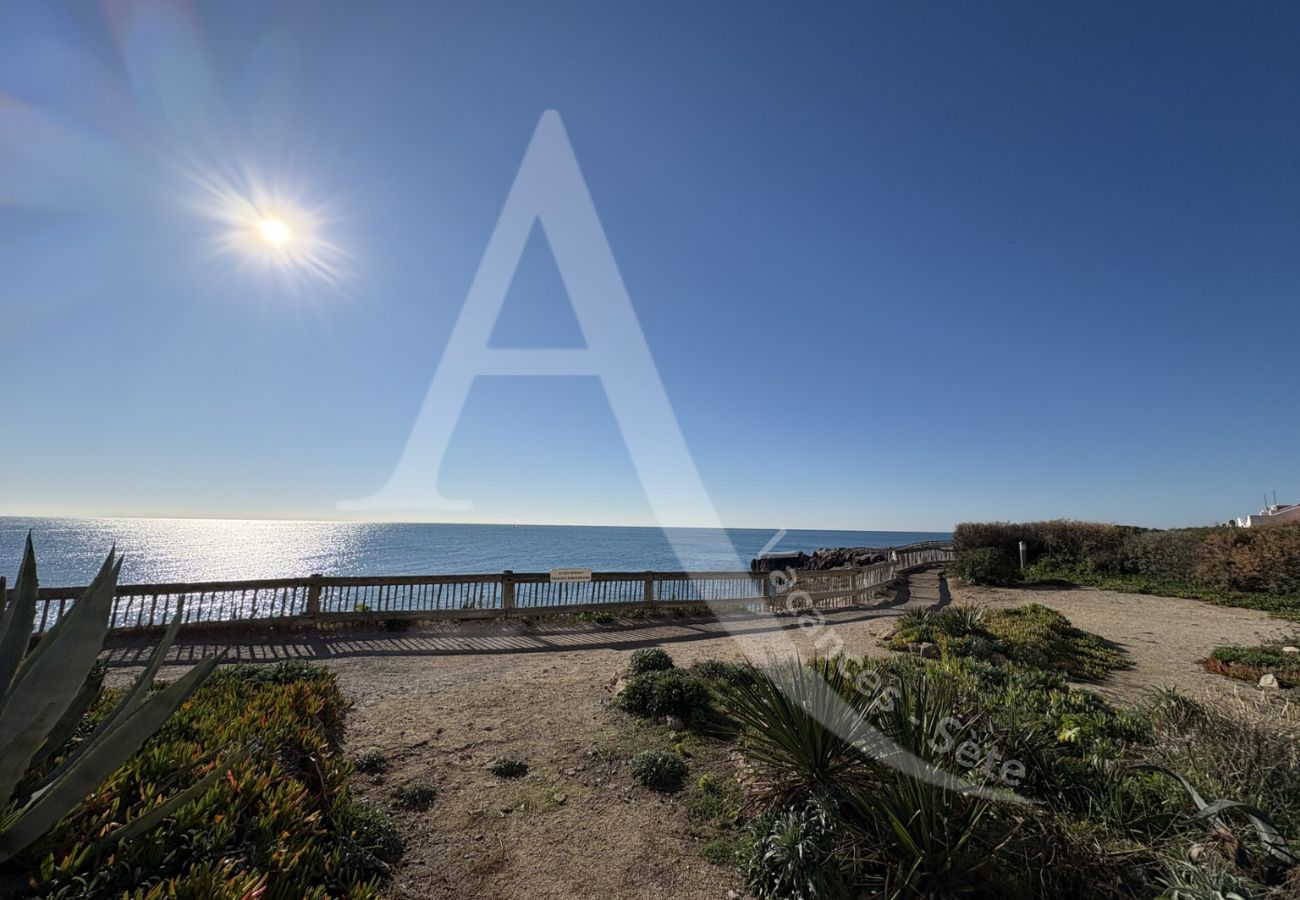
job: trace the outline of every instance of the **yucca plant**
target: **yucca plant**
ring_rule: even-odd
[[[179,611],[140,677],[84,740],[71,740],[100,691],[96,665],[108,628],[122,557],[112,550],[89,587],[34,648],[31,641],[37,603],[37,565],[29,533],[14,590],[0,620],[0,863],[10,860],[76,807],[139,749],[205,680],[219,660],[207,657],[173,683],[158,691],[149,690],[180,625]],[[121,840],[146,830],[201,793],[219,773],[215,768],[207,777],[165,803],[110,833],[105,840]]]
[[[806,666],[796,661],[776,664],[735,685],[725,702],[727,712],[745,728],[746,755],[760,773],[758,792],[770,801],[785,802],[802,799],[816,791],[837,789],[866,763],[858,745],[872,736],[861,712],[843,699],[852,692],[850,678],[841,667],[833,665]]]
[[[968,741],[974,746],[981,743],[975,727],[979,717],[958,718],[955,712],[957,690],[951,678],[928,667],[900,668],[888,688],[872,692],[865,708],[868,719],[892,744],[892,751],[874,755],[875,763],[867,777],[860,779],[848,793],[844,807],[846,819],[864,838],[863,845],[875,847],[883,872],[871,879],[873,890],[883,897],[951,896],[994,878],[995,856],[1014,835],[1014,825],[1000,815],[992,795],[973,792],[972,774],[963,771],[961,746]],[[981,763],[986,749],[980,748],[977,757]]]

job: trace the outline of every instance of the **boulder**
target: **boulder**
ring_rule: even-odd
[[[1269,689],[1279,688],[1280,686],[1279,682],[1275,674],[1267,673],[1260,678],[1258,685],[1260,688]]]
[[[664,723],[670,731],[679,732],[684,731],[686,727],[684,721],[681,717],[674,715],[667,715],[664,719]]]
[[[940,658],[940,652],[938,647],[934,643],[928,642],[924,642],[919,645],[918,653],[924,658],[931,659],[936,659]]]
[[[1281,651],[1285,654],[1300,654],[1300,647],[1292,646],[1284,646]]]

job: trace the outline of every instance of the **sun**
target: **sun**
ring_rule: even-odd
[[[274,247],[279,248],[292,238],[291,231],[287,224],[278,218],[263,218],[257,224],[258,232],[263,239]]]

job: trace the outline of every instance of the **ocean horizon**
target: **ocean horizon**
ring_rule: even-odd
[[[709,529],[579,525],[526,525],[152,518],[0,517],[0,575],[12,580],[18,569],[26,534],[33,534],[42,586],[74,586],[89,582],[112,545],[125,555],[122,583],[188,582],[296,577],[311,575],[362,576],[546,571],[558,567],[588,567],[597,571],[700,571],[732,568],[737,558],[745,565],[762,551],[814,551],[823,547],[860,546],[887,547],[952,537],[946,532],[823,530],[725,529],[735,556],[730,559]]]

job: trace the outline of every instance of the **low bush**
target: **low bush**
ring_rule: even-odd
[[[134,757],[91,794],[75,816],[63,820],[18,860],[31,876],[31,895],[44,898],[191,897],[249,896],[248,885],[259,885],[267,897],[342,896],[373,897],[403,850],[394,825],[382,812],[352,798],[347,784],[350,768],[337,748],[347,704],[330,671],[301,662],[221,668]],[[247,746],[248,751],[230,761],[226,776],[154,828],[111,848],[96,843],[113,825],[157,806],[180,776],[204,765],[211,753]],[[108,691],[91,713],[87,728],[105,714],[118,691]]]
[[[493,775],[501,778],[514,779],[522,777],[528,773],[529,767],[527,763],[516,758],[505,756],[496,758],[491,764],[490,770]]]
[[[637,781],[648,788],[663,792],[674,792],[680,789],[688,770],[685,760],[678,753],[655,750],[647,750],[639,753],[632,758],[629,765],[630,772]]]
[[[1067,520],[1053,520],[1027,523],[961,523],[954,529],[954,541],[959,552],[982,548],[996,548],[1010,560],[1019,560],[1019,543],[1024,540],[1030,563],[1046,555],[1065,561],[1081,561],[1086,559],[1111,564],[1117,559],[1126,540],[1145,530],[1137,527]]]
[[[388,756],[377,750],[368,750],[358,755],[354,763],[354,768],[363,774],[380,775],[387,769],[389,762]]]
[[[431,806],[437,796],[437,789],[433,784],[422,781],[416,781],[402,787],[395,794],[395,799],[399,806],[405,809],[416,810],[424,810]]]
[[[1065,616],[1039,604],[994,611],[985,618],[984,629],[1011,661],[1036,668],[1062,672],[1073,678],[1085,680],[1100,680],[1113,670],[1127,667],[1130,663],[1100,637],[1073,627]]]
[[[1196,573],[1200,581],[1218,589],[1248,593],[1259,592],[1280,595],[1300,593],[1300,525],[1286,525],[1269,528],[1220,528],[1207,535],[1202,545]]]
[[[1126,667],[1127,661],[1099,637],[1074,627],[1065,616],[1037,603],[988,613],[980,607],[951,606],[940,609],[911,610],[901,618],[885,644],[892,649],[903,650],[914,644],[928,642],[936,643],[944,655],[988,660],[998,653],[1011,662],[1037,669],[1060,672],[1077,679],[1100,680],[1111,671]]]
[[[672,669],[648,671],[630,678],[618,699],[619,706],[626,711],[642,717],[655,718],[670,715],[676,715],[688,721],[705,710],[710,698],[708,687],[700,678],[684,670]]]
[[[629,665],[628,670],[631,675],[636,675],[652,671],[664,671],[674,668],[674,662],[669,654],[662,649],[657,648],[644,648],[633,651]]]
[[[1019,573],[1016,563],[1002,550],[990,546],[960,551],[951,567],[952,573],[968,583],[987,585],[1007,585],[1019,579]]]
[[[1114,591],[1147,595],[1194,599],[1222,606],[1261,610],[1283,619],[1300,620],[1300,594],[1277,595],[1226,590],[1195,582],[1163,579],[1151,576],[1102,573],[1089,564],[1065,563],[1049,558],[1031,565],[1024,574],[1025,581],[1032,583],[1057,582],[1062,581]]]
[[[723,686],[735,685],[751,681],[755,676],[755,671],[751,666],[714,659],[707,659],[698,662],[691,667],[691,671],[699,677],[707,681]]]
[[[1282,687],[1300,686],[1300,654],[1282,652],[1282,644],[1251,647],[1229,646],[1216,648],[1203,663],[1206,671],[1256,683],[1266,673],[1274,674]]]
[[[748,886],[760,900],[839,900],[851,896],[848,881],[835,857],[835,833],[837,822],[834,810],[827,801],[811,800],[805,804],[758,818],[751,827],[745,853],[744,872]]]

